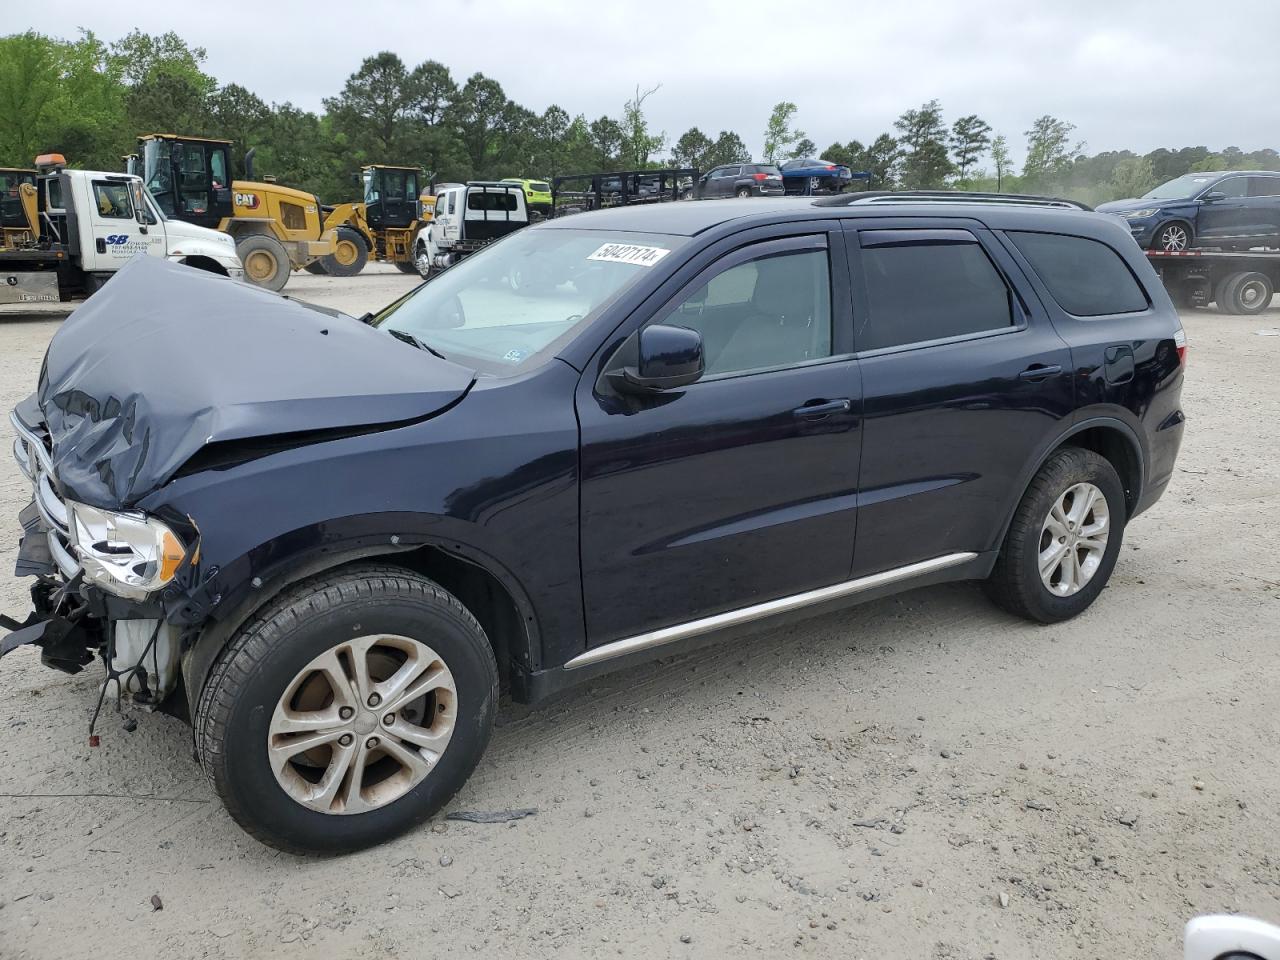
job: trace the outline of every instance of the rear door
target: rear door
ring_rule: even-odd
[[[975,221],[878,219],[848,222],[847,233],[854,298],[854,342],[862,373],[865,421],[859,492],[859,521],[852,576],[857,577],[961,552],[994,550],[1009,508],[1010,493],[1037,451],[1073,414],[1071,354],[1036,298],[1028,292],[1022,272],[989,232]]]
[[[1249,178],[1248,198],[1249,220],[1253,235],[1263,239],[1269,246],[1275,246],[1280,238],[1280,174],[1270,176],[1253,176]]]

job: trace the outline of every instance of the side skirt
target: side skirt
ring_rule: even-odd
[[[522,703],[536,702],[585,680],[627,666],[685,652],[712,643],[765,630],[921,586],[949,581],[986,578],[995,562],[996,551],[954,553],[886,571],[625,638],[587,650],[560,667],[538,671],[513,680],[513,696]]]

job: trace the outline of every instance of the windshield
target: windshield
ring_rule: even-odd
[[[606,231],[525,228],[456,264],[376,316],[371,324],[390,333],[408,334],[435,352],[495,372],[513,371],[527,365],[589,321],[596,313],[686,240],[679,237]]]
[[[1142,199],[1186,199],[1194,196],[1218,179],[1222,175],[1215,174],[1190,174],[1179,177],[1165,183],[1155,188],[1143,195]]]

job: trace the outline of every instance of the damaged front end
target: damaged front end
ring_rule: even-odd
[[[20,469],[33,485],[33,500],[19,515],[22,534],[14,575],[35,578],[30,591],[33,609],[24,621],[0,615],[0,626],[12,631],[0,641],[0,658],[26,644],[39,647],[43,664],[74,675],[98,657],[107,671],[107,689],[146,707],[159,707],[179,686],[180,637],[166,618],[163,591],[198,556],[198,536],[191,525],[175,530],[163,522],[138,513],[107,511],[63,499],[52,465],[48,435],[39,420],[39,408],[33,398],[18,406],[10,418],[15,431],[14,454]]]

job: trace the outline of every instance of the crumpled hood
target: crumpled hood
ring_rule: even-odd
[[[72,314],[50,342],[36,397],[51,438],[54,471],[66,497],[104,508],[127,508],[168,481],[194,455],[210,443],[403,423],[427,418],[456,402],[471,386],[475,372],[416,349],[342,314],[329,314],[227,278],[155,258],[139,257],[130,262],[103,288]]]

